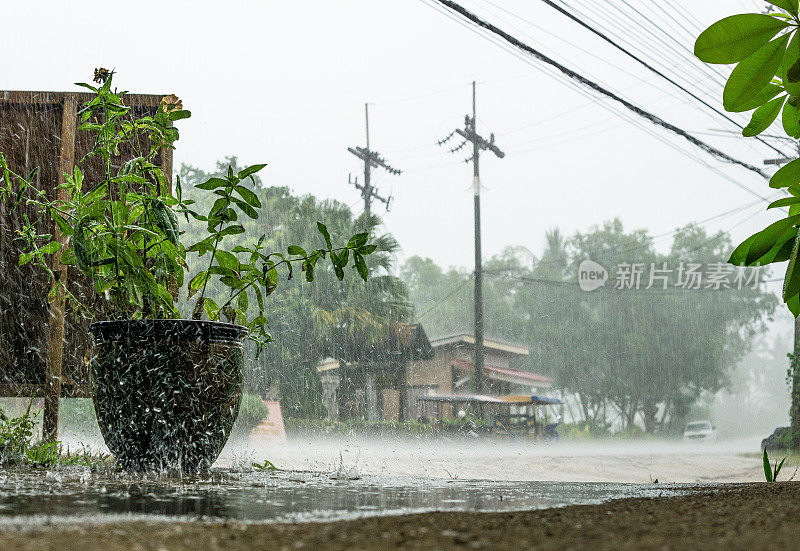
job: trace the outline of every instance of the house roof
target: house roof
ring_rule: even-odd
[[[484,371],[489,379],[505,381],[525,386],[546,387],[552,386],[553,379],[531,372],[510,368],[494,366],[485,364]],[[454,368],[463,371],[469,371],[474,370],[474,364],[466,360],[459,358],[453,358],[449,364]]]
[[[318,371],[330,370],[338,367],[338,359],[343,360],[348,365],[360,362],[396,362],[403,363],[408,361],[427,360],[433,358],[433,348],[421,324],[392,323],[386,330],[382,337],[373,341],[364,343],[349,342],[342,346],[329,350],[328,354],[335,359],[336,365],[325,363],[332,360],[327,360],[318,366]]]
[[[484,347],[493,350],[512,354],[525,356],[529,355],[529,350],[528,346],[520,344],[508,342],[493,338],[484,337]],[[430,343],[433,348],[437,348],[455,344],[466,344],[472,346],[476,343],[474,335],[467,333],[462,333],[443,337],[432,340]]]

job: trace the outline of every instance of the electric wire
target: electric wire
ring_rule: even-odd
[[[594,81],[589,79],[558,62],[512,36],[492,24],[485,21],[452,0],[431,0],[441,4],[462,16],[476,26],[486,30],[500,37],[514,47],[525,52],[540,61],[556,69],[575,82],[596,92],[620,104],[630,111],[654,124],[682,137],[692,144],[713,156],[725,161],[741,166],[766,178],[767,176],[763,170],[748,163],[735,158],[704,142],[678,127],[637,106]]]
[[[725,113],[721,111],[691,91],[638,56],[616,42],[603,33],[565,9],[557,5],[551,0],[540,0],[544,3],[584,28],[588,30],[615,48],[636,61],[658,76],[662,78],[676,87],[742,130],[744,127]],[[757,136],[756,139],[784,156],[784,152]],[[627,6],[628,3],[623,0]]]

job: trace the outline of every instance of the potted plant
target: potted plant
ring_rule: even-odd
[[[61,238],[42,232],[27,218],[18,238],[24,243],[20,263],[32,262],[52,276],[51,300],[62,294],[73,308],[95,320],[89,327],[94,341],[92,364],[95,412],[105,441],[122,468],[145,469],[179,468],[191,472],[211,466],[229,436],[241,402],[243,342],[248,338],[256,342],[256,354],[269,340],[264,300],[278,285],[280,268],[291,278],[296,264],[309,282],[319,259],[329,259],[339,280],[352,256],[352,266],[365,281],[369,273],[364,258],[375,250],[366,233],[354,234],[344,246],[334,247],[325,224],[316,223],[324,246],[309,252],[291,245],[285,253],[266,250],[264,234],[247,245],[229,246],[245,236],[244,218],[259,219],[260,199],[245,183],[266,165],[253,165],[235,173],[230,167],[225,178],[212,178],[196,187],[216,197],[208,212],[196,212],[192,201],[184,199],[178,178],[174,195],[158,160],[159,153],[174,146],[180,135],[173,124],[190,116],[176,96],[164,97],[156,114],[136,118],[125,102],[125,93],[112,90],[113,72],[95,70],[95,85],[79,84],[95,94],[79,111],[79,129],[96,137],[92,150],[78,162],[52,201],[28,179],[12,171],[0,154],[3,183],[0,199],[13,207],[23,203],[34,206],[57,224]],[[54,260],[77,269],[93,283],[95,294],[89,300],[71,293],[52,268]],[[207,226],[206,237],[188,247],[180,241],[179,217]],[[190,319],[182,319],[178,301],[183,288],[193,303]],[[195,255],[204,269],[187,278],[189,255]],[[223,301],[209,295],[212,286],[226,290]]]

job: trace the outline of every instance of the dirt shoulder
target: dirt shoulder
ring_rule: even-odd
[[[151,550],[251,549],[276,550],[319,549],[323,550],[368,549],[481,549],[494,550],[517,549],[695,549],[800,549],[800,483],[726,485],[722,491],[667,498],[643,498],[619,500],[603,504],[514,513],[431,513],[324,523],[270,525],[266,524],[179,522],[130,522],[42,526],[22,529],[8,525],[0,526],[0,549],[7,551],[53,549],[83,551],[94,549],[109,551],[134,549]]]

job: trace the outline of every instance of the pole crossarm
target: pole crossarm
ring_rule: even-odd
[[[376,151],[370,150],[369,135],[369,115],[368,104],[365,104],[365,113],[366,147],[354,146],[356,147],[348,147],[348,151],[362,161],[364,168],[364,179],[363,184],[358,184],[358,178],[349,177],[349,184],[361,191],[361,195],[364,202],[364,211],[368,216],[371,212],[371,204],[373,199],[383,202],[388,212],[392,199],[392,195],[387,198],[382,197],[371,183],[371,169],[376,168],[381,168],[393,175],[400,175],[403,171],[393,167]]]
[[[370,151],[365,148],[359,147],[358,146],[354,148],[348,148],[348,151],[363,161],[370,163],[371,167],[376,168],[382,168],[386,170],[390,173],[396,175],[402,174],[402,170],[393,168],[375,151]]]

